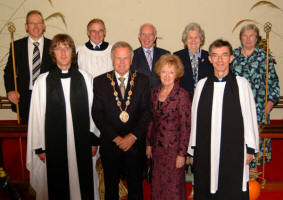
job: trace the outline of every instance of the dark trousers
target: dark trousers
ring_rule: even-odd
[[[105,200],[119,200],[119,182],[122,175],[126,178],[128,189],[128,200],[143,200],[142,179],[142,167],[141,154],[137,144],[136,143],[126,152],[124,152],[118,147],[114,144],[106,148],[102,146],[100,150],[103,168],[104,172],[105,192]]]

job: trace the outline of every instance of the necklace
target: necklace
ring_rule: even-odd
[[[136,70],[131,77],[130,84],[130,89],[127,94],[128,94],[126,102],[126,106],[124,110],[123,110],[121,106],[122,104],[118,96],[118,92],[116,91],[115,86],[116,85],[114,80],[112,76],[108,73],[107,72],[107,77],[110,81],[113,88],[113,94],[115,97],[116,103],[117,101],[117,106],[119,107],[121,112],[119,116],[120,120],[124,123],[126,123],[129,119],[129,115],[127,111],[126,111],[129,105],[130,105],[131,95],[133,94],[132,90],[134,85],[134,80],[137,74],[136,75]]]

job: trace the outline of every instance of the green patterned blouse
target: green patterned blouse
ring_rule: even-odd
[[[266,52],[260,48],[256,47],[254,51],[251,55],[246,58],[241,54],[241,46],[234,50],[234,60],[232,66],[232,70],[235,74],[246,78],[249,82],[251,86],[255,100],[256,104],[257,118],[259,124],[264,124],[265,118],[264,109],[265,105],[266,81]],[[280,95],[279,81],[275,69],[273,61],[271,55],[269,55],[269,66],[268,89],[268,101],[272,101],[275,105],[279,101]]]
[[[251,86],[255,101],[256,105],[257,118],[258,124],[265,124],[265,115],[264,111],[265,105],[266,81],[266,52],[260,48],[256,47],[253,53],[246,58],[241,53],[242,46],[234,50],[234,60],[232,66],[232,70],[235,74],[246,78],[249,82]],[[269,66],[268,89],[268,101],[272,101],[275,105],[279,101],[280,95],[279,81],[275,69],[273,61],[271,55],[269,55]],[[259,143],[260,145],[260,150],[257,164],[255,159],[250,163],[250,167],[253,168],[257,166],[262,164],[262,158],[264,146],[263,143],[263,139],[260,139]],[[270,138],[267,138],[266,141],[265,151],[267,154],[265,162],[269,162],[271,159],[271,142]],[[269,115],[268,117],[268,124],[269,122]]]

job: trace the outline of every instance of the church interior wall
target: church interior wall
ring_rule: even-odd
[[[181,36],[185,26],[191,22],[198,22],[205,31],[206,39],[203,49],[207,50],[210,43],[216,39],[221,38],[230,41],[234,49],[240,45],[239,36],[240,26],[232,32],[233,27],[241,20],[246,19],[256,20],[260,29],[260,35],[265,38],[265,34],[263,28],[263,24],[268,21],[272,23],[272,31],[270,34],[270,49],[277,62],[276,70],[280,80],[281,96],[283,96],[283,28],[282,23],[283,15],[283,11],[266,5],[261,5],[251,10],[249,9],[259,0],[239,0],[235,1],[219,0],[211,0],[213,1],[201,0],[196,1],[188,0],[106,0],[62,0],[58,1],[52,0],[5,0],[0,2],[0,92],[0,96],[6,96],[3,80],[3,70],[5,66],[9,49],[10,35],[6,26],[7,21],[13,21],[16,27],[15,40],[25,36],[26,34],[24,27],[26,13],[30,10],[35,9],[40,10],[44,17],[59,12],[63,15],[66,22],[66,27],[59,17],[52,18],[46,21],[47,28],[45,34],[46,37],[51,38],[58,33],[66,33],[72,36],[77,46],[83,44],[88,40],[86,32],[86,24],[93,18],[99,18],[103,19],[106,25],[106,40],[112,44],[118,41],[123,40],[130,43],[134,49],[139,47],[138,34],[140,25],[147,22],[154,24],[156,26],[159,38],[156,44],[160,47],[174,52],[183,48],[183,44],[181,40]],[[0,119],[16,119],[16,115],[10,111],[6,110],[0,110]],[[283,109],[272,110],[271,119],[283,119]],[[283,1],[270,1],[282,9],[283,9]]]

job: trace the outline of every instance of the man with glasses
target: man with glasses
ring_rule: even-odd
[[[259,148],[259,137],[257,125],[257,119],[254,98],[249,83],[245,78],[237,76],[229,72],[229,66],[233,59],[232,47],[229,42],[221,40],[216,40],[209,46],[209,59],[214,68],[214,75],[200,80],[197,85],[195,91],[192,108],[192,122],[191,133],[188,152],[193,157],[189,160],[194,166],[194,179],[195,183],[194,187],[195,191],[194,200],[249,200],[248,186],[249,176],[249,165]]]
[[[50,40],[44,37],[43,34],[46,28],[43,17],[40,11],[34,10],[27,13],[25,27],[28,37],[25,37],[14,42],[15,58],[16,71],[17,75],[17,80],[18,92],[15,91],[13,72],[12,55],[11,47],[9,56],[4,72],[4,78],[5,86],[7,94],[9,101],[13,103],[12,110],[15,111],[16,109],[15,104],[19,104],[19,111],[22,123],[28,123],[28,118],[30,103],[31,94],[33,87],[35,81],[40,74],[48,71],[54,67],[51,60],[49,53]]]
[[[106,35],[106,30],[105,26],[104,21],[98,18],[95,18],[90,21],[87,26],[87,34],[89,38],[89,41],[82,46],[78,47],[77,51],[78,55],[78,64],[79,68],[84,70],[91,74],[93,78],[98,76],[106,72],[113,70],[112,62],[110,54],[111,54],[111,50],[112,46],[107,42],[103,41]]]

